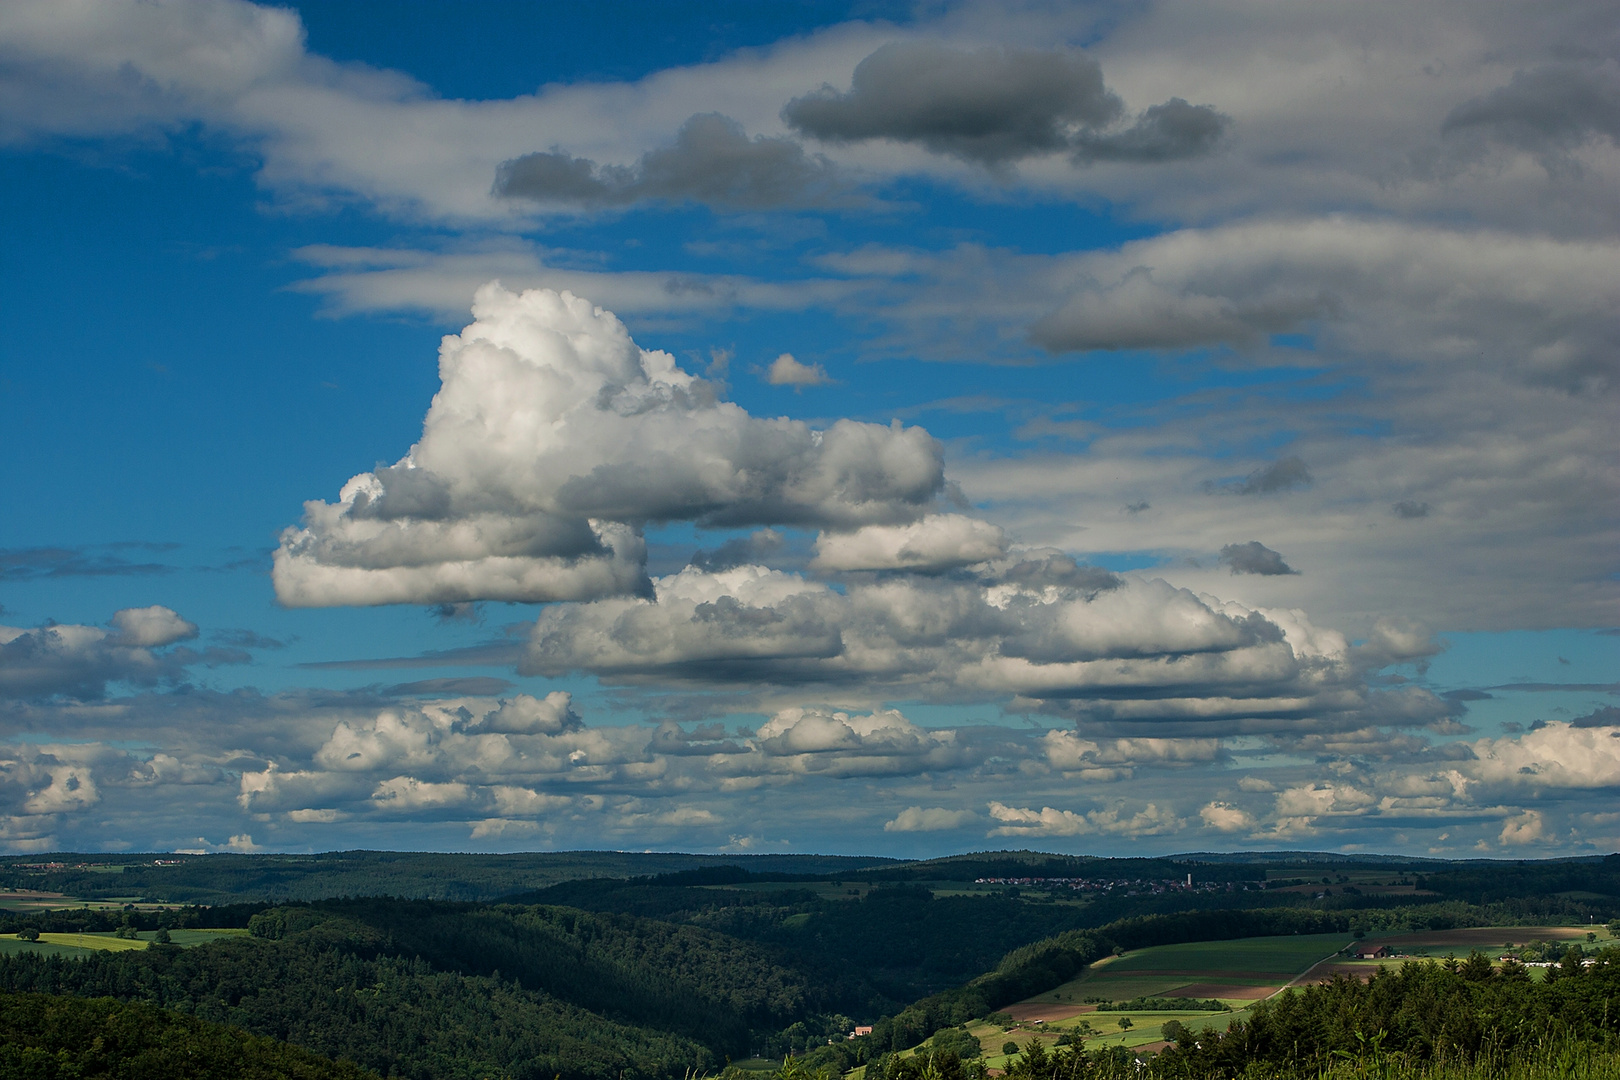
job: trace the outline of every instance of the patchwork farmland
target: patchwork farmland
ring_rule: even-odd
[[[1144,949],[1100,960],[1071,981],[1003,1009],[1010,1023],[979,1021],[968,1028],[979,1039],[988,1065],[997,1069],[1008,1061],[1007,1044],[1024,1045],[1037,1038],[1050,1048],[1067,1036],[1082,1035],[1086,1046],[1149,1046],[1163,1042],[1162,1027],[1172,1020],[1195,1030],[1208,1026],[1224,1029],[1233,1021],[1247,1018],[1250,1007],[1292,985],[1314,983],[1342,973],[1364,978],[1381,966],[1414,958],[1464,957],[1477,948],[1493,955],[1506,947],[1536,941],[1586,942],[1591,933],[1601,949],[1617,940],[1603,927],[1547,926],[1539,927],[1480,927],[1378,935],[1357,939],[1348,934],[1295,935],[1169,945]],[[1108,1006],[1145,999],[1215,999],[1230,1011],[1135,1009],[1116,1010]],[[1351,960],[1342,954],[1354,945],[1390,947],[1394,956],[1380,960]]]
[[[1143,949],[1101,960],[1067,983],[1003,1009],[1011,1025],[981,1021],[968,1028],[979,1040],[990,1068],[999,1068],[1010,1058],[1005,1049],[1009,1042],[1020,1047],[1037,1038],[1050,1047],[1079,1030],[1087,1047],[1111,1045],[1141,1046],[1163,1042],[1163,1025],[1173,1020],[1193,1029],[1214,1026],[1224,1029],[1232,1020],[1246,1017],[1248,1006],[1313,975],[1317,967],[1334,958],[1355,940],[1348,933],[1254,938],[1170,945]],[[1110,1010],[1098,1006],[1147,998],[1216,999],[1230,1011],[1182,1010]]]

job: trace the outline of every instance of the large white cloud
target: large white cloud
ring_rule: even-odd
[[[1468,774],[1485,783],[1525,788],[1568,789],[1620,788],[1620,726],[1578,727],[1564,722],[1553,722],[1520,736],[1478,740],[1471,745],[1475,759],[1463,767]]]
[[[908,522],[924,515],[944,483],[940,449],[923,429],[839,421],[822,431],[786,418],[760,419],[717,397],[713,385],[680,369],[669,354],[639,349],[616,317],[571,294],[534,289],[517,295],[491,283],[478,291],[473,324],[444,340],[440,354],[441,387],[425,419],[422,437],[397,464],[355,476],[334,503],[308,502],[302,527],[286,531],[275,559],[274,579],[281,602],[295,606],[484,600],[553,601],[645,592],[643,523],[682,520],[717,526],[776,524],[844,528]]]
[[[1059,837],[1105,834],[1132,837],[1154,836],[1179,830],[1185,823],[1172,812],[1154,803],[1149,803],[1133,813],[1127,808],[1117,806],[1080,813],[1075,811],[1044,806],[1038,809],[1011,806],[994,800],[988,806],[991,818],[1000,824],[990,832],[992,836]]]

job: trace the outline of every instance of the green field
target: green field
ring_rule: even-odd
[[[1348,934],[1328,934],[1257,938],[1169,945],[1141,950],[1094,964],[1079,977],[1048,992],[1028,999],[1032,1003],[1078,1004],[1091,997],[1124,1000],[1146,996],[1175,996],[1172,992],[1189,985],[1218,984],[1234,987],[1282,986],[1352,942]],[[1220,998],[1236,1005],[1243,1000],[1205,991],[1191,996]]]
[[[41,941],[37,942],[24,941],[12,935],[0,935],[0,955],[11,955],[31,953],[47,956],[57,955],[71,957],[83,957],[91,954],[93,950]]]
[[[40,935],[40,942],[54,945],[115,952],[145,949],[151,943],[147,940],[118,938],[112,932],[88,932],[86,933],[44,933]]]
[[[1248,1009],[1241,1009],[1228,1013],[1192,1012],[1164,1012],[1121,1014],[1086,1013],[1083,1018],[1089,1022],[1094,1033],[1083,1040],[1086,1047],[1119,1046],[1133,1047],[1163,1041],[1162,1026],[1173,1018],[1192,1030],[1200,1030],[1207,1026],[1223,1029],[1234,1020],[1248,1019]],[[1057,1038],[1072,1024],[1068,1023],[1034,1026],[1020,1026],[1008,1032],[1000,1026],[979,1022],[969,1025],[969,1032],[979,1038],[987,1065],[994,1069],[1004,1068],[1010,1056],[1002,1053],[1002,1046],[1011,1040],[1021,1048],[1033,1039],[1039,1039],[1050,1051],[1055,1047]],[[1128,1029],[1120,1028],[1119,1019],[1128,1015],[1133,1025]]]
[[[84,956],[93,951],[109,951],[113,952],[145,949],[151,944],[155,931],[142,931],[136,939],[118,938],[111,932],[65,933],[43,933],[37,942],[24,941],[13,935],[0,935],[0,954],[9,955],[31,952],[47,955]],[[170,931],[171,943],[183,947],[191,947],[224,937],[247,935],[246,929],[192,929]]]

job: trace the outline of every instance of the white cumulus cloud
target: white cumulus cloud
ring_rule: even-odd
[[[820,363],[807,365],[799,361],[789,353],[781,353],[768,367],[765,373],[766,381],[771,385],[787,385],[797,387],[828,385],[832,380]]]
[[[448,602],[474,600],[557,601],[647,592],[641,524],[650,521],[692,521],[713,527],[780,524],[842,528],[911,521],[924,515],[944,483],[938,444],[922,429],[839,420],[823,431],[786,418],[760,419],[717,397],[714,385],[681,370],[669,354],[639,349],[617,317],[571,294],[534,289],[517,295],[491,283],[478,291],[472,325],[445,339],[440,352],[441,383],[416,444],[395,464],[358,475],[342,487],[337,503],[307,502],[302,527],[286,529],[275,557],[274,580],[279,600],[293,606]]]
[[[901,810],[895,818],[884,823],[883,828],[885,832],[925,832],[954,830],[970,825],[978,819],[978,815],[969,810],[952,810],[948,808],[912,806]]]
[[[997,559],[1006,552],[1007,543],[1003,530],[989,522],[959,514],[935,514],[905,525],[870,525],[850,533],[821,532],[816,541],[813,568],[832,571],[903,570],[922,572],[954,568]]]
[[[991,832],[992,836],[1065,836],[1102,834],[1132,837],[1157,835],[1177,830],[1186,824],[1170,810],[1150,802],[1133,814],[1117,807],[1080,813],[1045,806],[1038,810],[1010,806],[993,800],[988,805],[991,817],[1002,824]]]
[[[1199,815],[1205,825],[1221,832],[1241,832],[1253,829],[1255,820],[1251,813],[1225,802],[1213,801],[1200,808]]]

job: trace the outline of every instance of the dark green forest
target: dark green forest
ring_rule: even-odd
[[[1278,880],[1344,879],[1337,864],[1078,859],[1029,853],[991,853],[919,864],[842,861],[679,863],[676,856],[572,856],[574,880],[560,862],[539,873],[537,857],[397,856],[361,853],[360,864],[388,869],[371,888],[399,887],[410,896],[364,895],[345,856],[308,864],[300,878],[281,857],[214,857],[194,863],[188,887],[218,902],[0,913],[0,934],[233,927],[250,932],[188,948],[169,945],[73,958],[24,952],[0,956],[0,991],[117,1001],[287,1044],[387,1076],[561,1080],[659,1080],[718,1074],[745,1057],[790,1058],[786,1073],[829,1077],[866,1064],[873,1079],[934,1063],[936,1080],[983,1070],[959,1025],[1060,984],[1109,953],[1155,945],[1273,935],[1608,921],[1620,914],[1620,859],[1548,864],[1410,864],[1388,868],[1425,886],[1398,896],[1277,889]],[[1379,1052],[1430,1065],[1558,1038],[1601,1050],[1620,1016],[1612,960],[1539,983],[1444,968],[1322,988],[1276,999],[1223,1039],[1196,1033],[1154,1058],[1155,1075],[1203,1078],[1308,1059],[1329,1066],[1377,1036]],[[1101,1075],[1110,1058],[1071,1048],[1013,1067],[1014,1077]],[[10,863],[14,886],[79,875],[128,884],[147,870],[126,859],[123,870],[44,866]],[[343,884],[358,893],[293,902],[271,892],[318,893]],[[483,900],[452,900],[421,893],[496,892]],[[1189,873],[1208,887],[1192,890],[1163,887]],[[1335,1009],[1360,1018],[1348,1026],[1322,1020]],[[1464,1009],[1474,1026],[1431,1020]],[[1119,886],[1076,890],[1075,878]],[[935,1035],[930,1052],[898,1057]],[[1483,887],[1494,871],[1513,888]],[[847,1039],[855,1024],[871,1024],[871,1034]]]
[[[498,855],[351,851],[298,855],[84,855],[68,853],[0,859],[0,888],[51,891],[84,898],[140,896],[153,901],[187,904],[216,904],[247,900],[314,900],[339,896],[378,895],[447,900],[489,900],[566,881],[597,877],[620,878],[718,866],[742,867],[751,872],[809,876],[844,873],[899,863],[889,858],[804,855],[713,856],[670,853],[572,852]]]
[[[372,1080],[373,1074],[350,1063],[333,1061],[283,1042],[155,1008],[145,1003],[32,994],[0,994],[0,1076],[33,1080],[356,1080]]]

